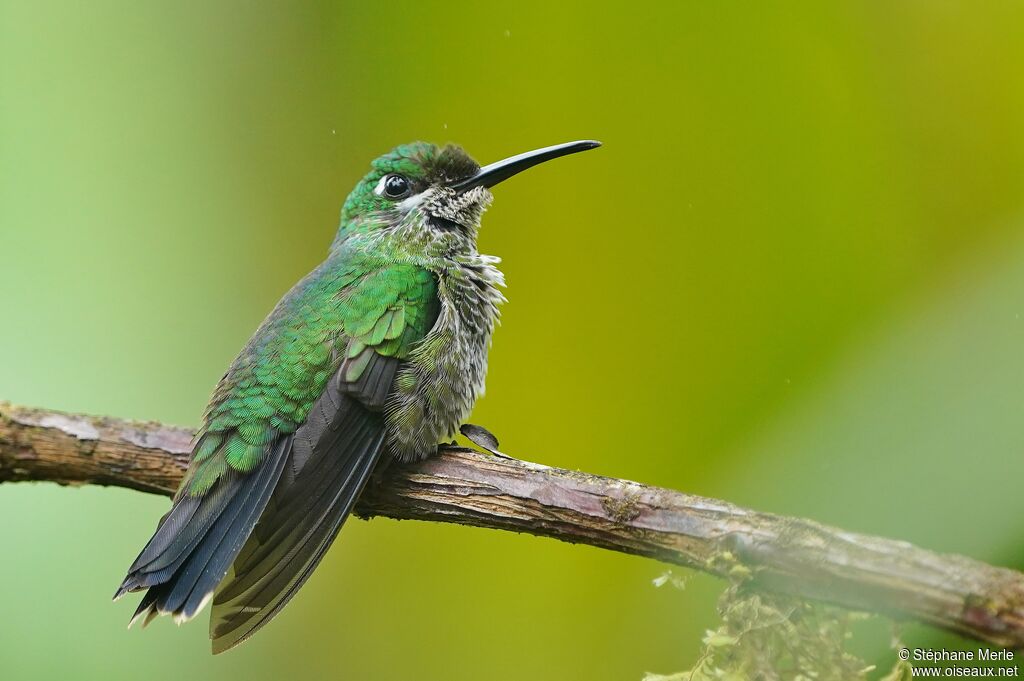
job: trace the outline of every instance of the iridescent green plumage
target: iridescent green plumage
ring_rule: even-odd
[[[344,378],[352,383],[358,380],[373,354],[405,359],[415,343],[424,337],[438,314],[435,278],[428,270],[409,264],[389,264],[389,258],[342,245],[330,258],[294,288],[268,317],[227,372],[214,393],[184,489],[191,495],[204,494],[229,467],[247,473],[262,461],[268,444],[279,434],[295,432],[344,358],[350,359]]]
[[[495,258],[477,253],[476,240],[480,217],[492,199],[487,187],[537,162],[594,146],[593,142],[562,145],[482,169],[458,147],[407,144],[378,159],[345,201],[340,228],[328,258],[284,297],[251,338],[217,386],[204,417],[188,471],[171,507],[115,594],[148,589],[135,614],[146,622],[161,613],[188,620],[213,598],[211,633],[216,653],[240,643],[270,620],[305,582],[330,545],[377,464],[384,457],[408,461],[432,455],[440,439],[452,434],[483,390],[489,344],[497,319],[503,281]]]

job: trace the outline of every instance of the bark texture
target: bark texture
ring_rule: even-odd
[[[756,512],[721,501],[645,485],[449,447],[440,456],[415,465],[390,467],[382,479],[371,484],[356,507],[358,515],[445,522],[519,532],[643,556],[708,572],[727,579],[748,581],[750,586],[923,622],[1000,646],[1024,648],[1024,574],[955,555],[941,555],[904,542],[848,532],[809,520]],[[20,407],[0,402],[0,481],[49,481],[65,485],[93,484],[117,486],[171,495],[187,466],[192,431],[170,426]]]

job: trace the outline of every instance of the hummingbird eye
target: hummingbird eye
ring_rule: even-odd
[[[391,199],[399,199],[404,198],[411,193],[411,182],[405,177],[398,174],[388,174],[381,178],[377,186],[375,193]]]

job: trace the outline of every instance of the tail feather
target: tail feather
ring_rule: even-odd
[[[166,582],[166,593],[153,606],[162,612],[173,613],[178,621],[183,621],[193,617],[227,572],[228,568],[249,535],[267,501],[280,474],[281,460],[265,462],[269,475],[260,475],[246,493],[238,495],[219,517],[202,541],[193,551],[187,560],[175,574],[173,581]]]
[[[228,649],[249,637],[276,615],[306,581],[335,538],[381,456],[385,437],[384,402],[400,360],[371,353],[362,375],[352,381],[341,380],[344,363],[311,408],[301,426],[293,434],[281,435],[269,445],[260,466],[248,473],[229,468],[204,495],[194,497],[180,491],[172,507],[130,569],[115,597],[130,591],[148,589],[131,620],[147,624],[159,614],[171,614],[179,623],[196,615],[212,598],[211,636],[215,653]]]
[[[128,592],[136,591],[164,583],[176,572],[207,533],[215,521],[228,505],[244,480],[238,476],[222,479],[205,497],[182,496],[176,499],[172,508],[159,523],[157,531],[130,568],[125,579],[115,595],[115,599]]]
[[[272,493],[287,459],[291,436],[282,436],[272,445],[270,453],[257,471],[249,474],[230,472],[217,482],[209,493],[201,497],[180,496],[130,570],[115,598],[126,592],[149,588],[132,619],[132,623],[145,615],[144,625],[158,614],[173,614],[179,622],[194,616],[208,600],[250,534]]]

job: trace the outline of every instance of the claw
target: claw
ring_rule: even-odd
[[[503,453],[498,450],[499,443],[496,437],[484,427],[473,424],[463,424],[460,428],[460,433],[476,445],[497,457],[509,459],[513,458]]]

